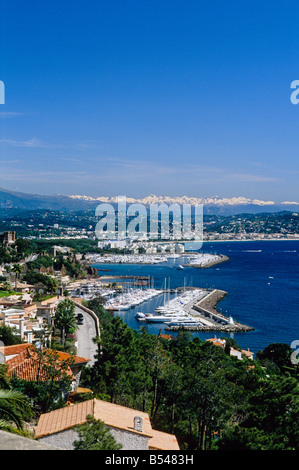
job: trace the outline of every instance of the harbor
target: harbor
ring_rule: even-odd
[[[100,254],[87,254],[83,263],[92,265],[95,264],[140,264],[144,265],[148,264],[153,265],[157,265],[167,263],[171,260],[180,262],[179,266],[182,268],[186,267],[199,268],[207,268],[228,260],[228,256],[220,254],[203,253],[195,252],[179,253],[143,254]]]
[[[225,297],[226,292],[215,289],[214,290],[193,288],[184,289],[183,293],[175,297],[156,309],[155,313],[144,314],[143,312],[137,312],[135,318],[139,321],[150,323],[160,323],[165,324],[165,329],[169,331],[177,331],[181,329],[192,331],[215,331],[238,332],[244,332],[254,330],[254,328],[235,321],[231,316],[227,317],[220,313],[216,308],[219,301]]]
[[[220,254],[227,256],[230,260],[205,269],[199,269],[184,266],[184,269],[178,269],[179,265],[185,265],[186,256],[173,259],[169,258],[167,263],[159,263],[154,265],[132,264],[95,263],[91,266],[98,274],[98,278],[81,280],[80,284],[102,282],[103,293],[112,289],[116,296],[121,287],[129,286],[130,282],[147,283],[149,278],[151,287],[160,290],[161,294],[128,310],[115,311],[114,315],[120,316],[131,328],[138,331],[141,327],[146,329],[150,334],[157,335],[159,331],[176,336],[180,328],[174,325],[170,331],[165,330],[170,327],[165,323],[150,323],[138,321],[135,316],[138,312],[156,314],[156,306],[161,306],[172,297],[191,287],[199,287],[210,292],[217,290],[217,300],[215,292],[200,303],[199,307],[215,313],[215,309],[227,318],[232,317],[235,325],[210,325],[202,326],[189,324],[183,327],[193,335],[204,340],[209,338],[214,331],[233,338],[244,348],[248,347],[255,352],[273,342],[283,341],[287,343],[291,342],[294,329],[298,324],[298,317],[296,309],[298,274],[298,241],[236,241],[217,243],[204,243],[203,252],[212,254],[218,249]],[[281,288],[285,292],[283,309],[281,302]],[[292,282],[286,275],[287,270],[291,270]],[[164,294],[166,277],[169,292]],[[209,320],[201,311],[202,320]],[[199,311],[193,311],[194,315],[200,315]],[[195,253],[187,252],[190,257]],[[143,289],[148,288],[144,284]]]

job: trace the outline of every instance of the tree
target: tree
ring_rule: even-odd
[[[287,344],[283,343],[272,343],[266,347],[262,352],[260,351],[257,352],[257,357],[263,365],[269,364],[269,362],[274,363],[280,370],[282,373],[286,369],[292,366],[291,360],[291,356],[293,351],[291,347]]]
[[[140,356],[138,346],[138,341],[136,333],[118,317],[114,317],[101,333],[99,348],[95,363],[92,369],[92,375],[91,379],[96,392],[109,394],[113,403],[116,399],[126,406],[128,406],[129,401],[132,396],[132,383],[135,382],[140,368]]]
[[[18,254],[24,257],[30,255],[32,251],[31,244],[30,240],[19,238],[16,240],[14,245],[16,249]]]
[[[12,269],[15,273],[15,288],[17,288],[17,280],[22,272],[23,271],[23,267],[19,264],[14,264],[13,269]]]
[[[71,385],[73,377],[70,371],[70,367],[74,362],[74,358],[71,356],[65,359],[60,359],[57,351],[45,348],[41,349],[32,346],[28,352],[32,359],[34,371],[36,369],[36,376],[33,380],[29,381],[13,377],[11,378],[10,383],[13,388],[22,392],[32,400],[36,414],[47,412],[60,407],[65,403],[65,396],[71,389]]]
[[[272,378],[264,379],[260,379],[257,387],[249,394],[243,418],[237,425],[231,426],[224,430],[218,443],[218,449],[223,450],[237,449],[256,450],[299,450],[299,430],[298,426],[299,418],[299,397],[298,382],[295,378],[280,376],[272,376]]]
[[[87,422],[81,425],[76,427],[76,429],[79,435],[79,440],[74,442],[74,450],[120,450],[122,447],[122,445],[116,442],[111,432],[102,420],[97,420],[90,415],[86,415]]]
[[[13,431],[15,429],[11,426],[12,422],[19,430],[23,430],[23,418],[22,411],[28,411],[29,407],[27,402],[27,398],[24,394],[17,390],[12,390],[9,384],[7,377],[7,373],[5,365],[0,365],[0,417],[1,415],[0,424],[0,429],[9,431]]]
[[[91,310],[96,314],[99,320],[101,327],[105,326],[106,325],[111,322],[113,318],[113,314],[105,309],[104,306],[106,300],[103,296],[99,295],[96,295],[95,297],[87,301],[83,301],[83,304]]]
[[[6,346],[17,344],[20,344],[21,341],[19,336],[18,335],[18,331],[15,327],[11,328],[10,326],[4,324],[0,324],[0,339],[4,344]]]
[[[61,331],[62,342],[64,346],[64,344],[68,333],[70,329],[76,330],[78,328],[75,313],[75,304],[71,299],[67,298],[59,303],[57,308],[55,314],[54,322],[56,327]]]

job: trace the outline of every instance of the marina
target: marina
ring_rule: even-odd
[[[149,300],[128,310],[116,312],[131,328],[138,330],[143,326],[151,334],[159,334],[160,329],[166,333],[167,323],[152,323],[136,320],[135,315],[139,312],[146,314],[157,314],[156,308],[172,298],[185,288],[196,286],[214,293],[201,302],[200,306],[213,313],[217,311],[228,319],[232,316],[235,326],[217,324],[217,331],[234,338],[240,346],[256,352],[271,343],[280,342],[291,344],[299,327],[297,310],[299,273],[298,268],[298,241],[243,241],[204,243],[202,251],[210,253],[218,252],[228,257],[228,261],[203,270],[190,267],[180,270],[176,269],[178,264],[185,264],[183,257],[168,260],[168,262],[154,265],[132,264],[93,264],[96,269],[109,269],[109,276],[102,276],[110,283],[117,279],[124,279],[144,277],[154,279],[153,287],[161,291],[161,295],[156,296]],[[204,340],[210,337],[211,331],[209,326],[199,328],[195,325],[187,325],[183,327],[194,336]],[[175,337],[180,329],[172,324],[171,334]],[[255,329],[238,329],[238,324],[247,325]],[[168,293],[164,295],[165,279],[171,279],[167,283]],[[211,321],[208,316],[202,315],[202,321]]]
[[[135,289],[131,288],[126,292],[111,298],[106,302],[105,306],[106,310],[113,311],[119,311],[128,310],[131,308],[141,304],[161,294],[160,290],[150,288],[146,289]]]
[[[232,317],[227,317],[218,312],[216,308],[218,302],[225,296],[225,292],[217,290],[194,289],[190,289],[184,290],[183,294],[176,296],[161,306],[156,308],[156,314],[143,314],[139,311],[135,317],[138,321],[144,321],[147,323],[161,323],[165,324],[165,329],[176,331],[179,329],[186,329],[194,331],[249,331],[253,330],[254,328],[234,321]]]
[[[172,253],[154,254],[92,254],[90,253],[86,255],[85,261],[89,264],[99,263],[110,264],[150,264],[154,265],[166,263],[170,260],[178,260],[182,262],[175,267],[179,270],[183,270],[187,267],[206,268],[223,262],[229,259],[227,256],[219,254],[203,253],[199,253],[197,252],[193,253],[189,253],[177,254]]]

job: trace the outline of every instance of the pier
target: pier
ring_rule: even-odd
[[[230,317],[228,318],[219,312],[216,307],[219,302],[225,297],[227,292],[215,289],[206,294],[204,297],[199,299],[195,302],[191,302],[184,308],[190,316],[199,321],[199,325],[186,325],[166,326],[165,330],[176,331],[182,329],[190,331],[212,331],[235,332],[246,332],[254,330],[254,328],[237,322]]]

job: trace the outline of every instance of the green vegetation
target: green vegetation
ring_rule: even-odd
[[[53,244],[72,248],[73,253],[104,252],[97,247],[97,241],[95,237],[95,227],[98,220],[93,210],[85,211],[52,211],[48,210],[42,211],[38,210],[28,211],[11,211],[7,210],[0,224],[0,230],[17,230],[18,241],[6,250],[0,249],[0,262],[17,262],[23,257],[31,254],[44,252],[50,254]],[[237,236],[242,233],[247,235],[256,234],[280,234],[281,236],[299,233],[299,218],[298,213],[283,211],[281,212],[252,214],[248,213],[229,216],[215,215],[204,215],[204,233],[209,236],[225,234],[232,236]],[[21,239],[23,237],[33,237],[29,240]],[[41,237],[53,237],[53,239],[47,239]],[[115,253],[121,250],[110,250]]]
[[[13,388],[7,377],[7,370],[5,365],[1,364],[0,369],[0,429],[11,432],[18,433],[23,430],[24,420],[30,416],[30,408],[28,398],[21,392]]]
[[[20,293],[18,293],[13,290],[0,290],[0,298],[3,297],[8,297],[13,295],[17,295],[22,296],[22,294]]]
[[[69,368],[73,363],[73,357],[61,360],[59,357],[59,352],[51,349],[41,349],[35,347],[33,350],[35,360],[37,364],[38,375],[35,381],[28,381],[20,379],[16,377],[12,377],[10,381],[11,387],[29,398],[32,408],[32,412],[36,418],[42,413],[48,412],[55,409],[60,408],[65,405],[65,399],[66,395],[71,389],[72,377],[69,372]]]
[[[97,420],[88,414],[86,423],[77,427],[76,429],[79,435],[79,440],[74,442],[74,450],[120,450],[122,447],[122,445],[116,442],[108,427],[101,420]]]
[[[75,312],[75,304],[71,299],[67,298],[59,303],[55,313],[54,323],[56,328],[58,328],[61,332],[62,347],[65,346],[67,336],[70,332],[73,333],[77,328],[77,322]]]
[[[286,450],[299,448],[299,395],[298,380],[295,367],[291,367],[290,358],[284,346],[281,347],[286,353],[283,364],[279,364],[278,354],[268,364],[267,349],[261,355],[261,360],[238,359],[229,355],[229,351],[192,337],[188,332],[180,331],[177,337],[170,341],[148,334],[144,328],[138,332],[131,329],[118,317],[114,317],[104,310],[100,300],[86,303],[99,315],[101,326],[101,338],[99,344],[99,351],[94,366],[85,368],[82,375],[82,385],[92,389],[97,397],[122,405],[148,412],[154,428],[177,436],[181,449],[207,449]],[[275,358],[278,363],[273,367]]]
[[[4,345],[8,346],[16,344],[20,344],[22,342],[18,333],[18,331],[16,327],[12,328],[11,327],[4,324],[0,324],[0,341],[2,341]]]

